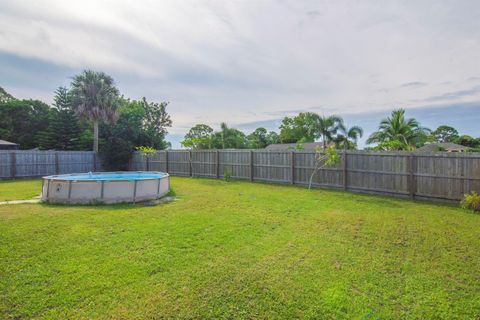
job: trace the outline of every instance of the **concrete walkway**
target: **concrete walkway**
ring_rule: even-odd
[[[42,200],[38,199],[34,199],[30,200],[18,200],[4,201],[0,201],[0,205],[18,204],[31,203],[38,203]]]

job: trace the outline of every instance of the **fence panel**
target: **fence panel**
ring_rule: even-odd
[[[146,158],[145,155],[139,152],[134,152],[130,161],[130,170],[135,171],[143,171],[147,170]]]
[[[192,176],[201,177],[217,177],[217,152],[214,150],[199,150],[201,151],[192,152]]]
[[[420,155],[416,157],[417,166],[415,174],[416,180],[416,195],[423,197],[428,197],[452,199],[460,199],[464,193],[473,190],[478,190],[480,186],[480,158],[468,155],[454,154],[436,154],[438,155],[428,156]]]
[[[325,166],[323,161],[318,164],[319,170],[312,176],[316,166],[316,159],[319,155],[314,152],[299,151],[295,151],[295,184],[304,185],[309,185],[311,176],[312,178],[312,186],[319,187],[324,187],[341,188],[343,179],[342,163],[331,166]]]
[[[148,156],[148,164],[149,164],[148,168],[145,168],[145,170],[152,171],[163,171],[163,172],[167,171],[167,162],[166,164],[167,151],[159,151],[155,153]]]
[[[408,178],[410,174],[409,169],[409,154],[377,153],[359,153],[347,153],[347,169],[346,167],[348,185],[346,189],[355,190],[361,190],[385,193],[394,193],[404,195],[409,195],[409,188],[408,190],[409,183]]]
[[[25,151],[21,150],[2,150],[0,153],[0,179],[19,178],[36,177],[48,175],[86,172],[98,170],[101,170],[101,163],[99,158],[94,152],[82,151],[35,151],[29,150]]]
[[[284,152],[266,151],[253,151],[253,175],[252,179],[258,181],[262,181],[284,183],[290,183],[291,179],[291,153]]]
[[[74,151],[70,152],[57,152],[58,160],[58,173],[61,174],[73,173],[92,172],[101,170],[101,165],[98,158],[94,152],[77,152]]]
[[[186,150],[178,150],[174,151],[168,151],[168,164],[169,170],[168,172],[174,175],[186,176],[190,176],[192,171],[191,170],[191,166],[190,151]]]
[[[46,152],[24,152],[16,153],[16,177],[31,177],[48,175],[52,175],[56,174],[55,152],[44,151]]]
[[[12,159],[12,155],[11,152],[5,151],[0,151],[0,179],[13,177],[12,176],[12,167],[11,163]]]
[[[243,179],[250,179],[250,150],[221,150],[219,154],[219,173],[220,177],[224,177],[225,174],[229,173],[232,178]]]
[[[462,193],[466,193],[470,191],[475,190],[480,194],[480,154],[478,157],[464,158],[463,169],[463,182],[462,187],[463,185]]]
[[[429,154],[405,152],[374,152],[350,151],[341,152],[341,162],[332,166],[324,166],[320,163],[320,169],[312,176],[312,186],[342,189],[350,191],[434,199],[458,200],[466,193],[474,190],[480,193],[480,154],[453,154],[443,153]],[[148,162],[145,156],[134,153],[132,160],[132,170],[154,170],[165,171],[173,175],[222,178],[227,172],[234,178],[279,183],[288,183],[307,186],[316,165],[316,159],[319,155],[312,151],[300,151],[296,150],[282,151],[248,150],[173,150],[167,152],[161,151],[149,156]]]

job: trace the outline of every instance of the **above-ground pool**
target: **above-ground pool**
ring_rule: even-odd
[[[54,203],[86,204],[95,203],[105,203],[107,204],[125,202],[134,202],[152,200],[157,199],[165,195],[169,192],[169,174],[161,172],[95,172],[93,173],[71,174],[46,176],[42,178],[42,200],[47,202]]]

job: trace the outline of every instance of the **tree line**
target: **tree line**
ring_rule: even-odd
[[[51,106],[41,101],[29,99],[17,99],[0,87],[0,138],[20,144],[21,149],[60,150],[95,150],[101,153],[105,168],[114,170],[127,169],[128,161],[137,146],[146,146],[160,150],[171,146],[165,139],[167,128],[172,126],[172,122],[166,110],[168,102],[151,102],[144,98],[140,100],[132,100],[121,95],[112,78],[104,73],[86,70],[74,77],[69,87],[60,87],[55,91],[54,102]]]
[[[363,129],[356,125],[349,127],[340,116],[322,116],[312,112],[302,112],[295,116],[289,117],[284,117],[279,128],[279,133],[259,127],[248,135],[237,129],[228,127],[226,123],[221,123],[220,130],[216,131],[211,127],[205,124],[197,124],[189,130],[181,143],[185,148],[200,149],[225,149],[264,148],[270,144],[285,143],[294,143],[296,148],[301,149],[303,143],[321,141],[324,151],[329,146],[333,146],[338,149],[357,149],[358,141],[363,135]],[[407,118],[404,109],[396,109],[386,118],[381,120],[377,131],[373,132],[366,141],[369,146],[365,150],[392,151],[413,150],[429,143],[439,143],[452,142],[468,147],[470,151],[480,151],[480,138],[474,138],[468,135],[460,135],[456,129],[450,126],[443,125],[434,130],[424,127],[415,118]]]
[[[0,87],[0,139],[6,140],[20,144],[22,149],[61,150],[93,150],[101,152],[107,169],[125,169],[132,152],[140,146],[161,150],[171,146],[165,138],[172,121],[166,110],[169,102],[151,102],[144,98],[140,100],[132,100],[121,95],[113,79],[104,73],[86,70],[73,77],[69,87],[60,87],[56,90],[53,104],[49,105],[39,100],[25,99],[17,99]],[[227,149],[264,148],[270,144],[283,143],[291,143],[301,149],[303,143],[320,141],[325,150],[329,145],[339,149],[357,149],[358,140],[363,136],[363,129],[358,126],[348,126],[341,117],[333,115],[325,116],[310,112],[302,112],[297,115],[283,118],[278,133],[261,127],[247,134],[222,122],[218,131],[205,124],[197,124],[188,131],[181,143],[185,148],[200,149]],[[394,150],[412,150],[432,142],[453,142],[467,147],[474,151],[480,151],[480,139],[461,134],[453,127],[443,125],[432,131],[424,127],[414,118],[407,118],[404,109],[393,110],[389,117],[381,120],[378,129],[367,138],[368,149],[389,151]]]
[[[302,143],[313,142],[320,138],[325,149],[332,141],[339,148],[355,148],[358,140],[363,134],[363,130],[358,126],[347,127],[341,117],[335,116],[324,117],[314,113],[309,112],[307,113],[301,113],[294,117],[285,117],[282,122],[279,134],[273,131],[269,131],[261,126],[248,135],[237,129],[231,128],[225,123],[221,123],[219,131],[214,131],[213,128],[205,124],[198,124],[191,128],[185,136],[182,145],[187,148],[198,149],[238,149],[253,148],[251,149],[264,148],[270,144],[285,143],[294,143],[301,147]]]

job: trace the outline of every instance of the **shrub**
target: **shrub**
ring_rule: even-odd
[[[136,146],[135,149],[145,155],[147,155],[151,154],[156,153],[157,150],[154,148],[146,146]]]
[[[174,189],[170,186],[170,189],[167,195],[168,196],[172,197],[176,197],[176,193]]]
[[[232,178],[232,171],[227,168],[225,168],[224,171],[224,179],[226,182],[230,182]]]
[[[477,192],[473,191],[471,193],[467,194],[465,194],[461,202],[461,206],[462,208],[472,210],[476,212],[480,212],[480,196]]]
[[[318,170],[322,169],[328,166],[334,166],[340,162],[340,157],[333,145],[332,145],[327,148],[325,152],[321,149],[318,145],[316,149],[315,160],[315,166],[313,171],[310,177],[309,182],[308,189],[311,189],[312,184],[314,175],[316,174]]]

